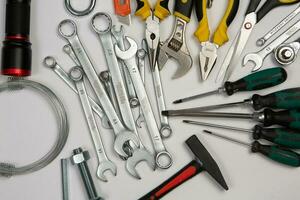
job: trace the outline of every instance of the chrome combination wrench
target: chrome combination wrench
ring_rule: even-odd
[[[145,63],[146,51],[143,49],[139,49],[137,52],[136,56],[138,61],[138,67],[141,77],[142,80],[144,85],[145,85]],[[144,114],[143,116],[142,108],[140,107],[139,107],[139,114],[137,119],[136,120],[136,125],[140,128],[142,128],[141,124],[145,122]]]
[[[133,108],[139,106],[139,101],[136,95],[136,93],[131,79],[129,73],[127,69],[124,65],[124,62],[121,60],[119,60],[120,66],[123,73],[124,80],[126,84],[130,105]],[[125,37],[124,33],[124,29],[121,25],[119,31],[116,26],[113,26],[111,30],[111,32],[115,39],[117,43],[121,50],[125,50],[124,37]]]
[[[115,134],[114,150],[122,157],[127,158],[128,156],[122,147],[129,141],[133,142],[137,147],[139,144],[138,138],[134,132],[126,129],[122,123],[108,97],[105,90],[98,77],[94,67],[78,36],[77,31],[77,27],[74,21],[67,19],[59,23],[58,30],[60,35],[71,45],[72,49],[75,54],[87,77],[104,111],[110,122]],[[68,31],[67,33],[66,28]]]
[[[115,164],[111,161],[108,159],[100,134],[99,130],[97,126],[96,121],[94,117],[90,103],[84,83],[83,78],[84,80],[84,72],[83,72],[81,67],[73,67],[70,71],[70,76],[71,78],[74,82],[76,86],[85,117],[88,125],[89,130],[96,152],[98,160],[97,177],[101,180],[107,183],[107,179],[104,174],[107,171],[111,171],[111,172],[115,177],[117,173],[117,168]]]
[[[63,69],[57,62],[54,57],[48,56],[44,58],[44,65],[50,69],[64,81],[72,90],[73,91],[78,94],[78,92],[74,83],[69,76],[67,72],[63,70]],[[89,100],[92,108],[95,113],[100,117],[102,124],[103,127],[107,129],[111,129],[111,126],[108,119],[102,109],[100,105],[99,105],[90,97],[89,96]]]
[[[69,45],[71,44],[67,44],[63,46],[63,50],[70,58],[76,65],[76,66],[80,66],[80,64],[77,58],[76,57],[75,53],[73,51],[71,46]]]
[[[245,66],[248,62],[253,62],[255,66],[252,71],[256,71],[260,69],[262,67],[264,59],[268,55],[273,51],[279,46],[282,44],[288,39],[300,30],[300,21],[298,21],[286,31],[277,38],[274,40],[267,46],[258,52],[256,53],[251,53],[246,55],[243,61],[243,65]]]
[[[170,154],[166,149],[161,137],[154,115],[147,94],[137,66],[136,59],[136,54],[138,49],[137,44],[132,38],[126,37],[127,41],[129,42],[130,46],[126,51],[122,51],[116,44],[115,49],[116,54],[120,59],[124,60],[125,64],[128,69],[133,83],[138,97],[140,102],[147,126],[149,132],[152,140],[156,155],[155,154],[156,163],[159,168],[165,169],[169,168],[172,164],[172,158]]]
[[[112,25],[112,21],[109,15],[105,13],[96,13],[93,17],[91,23],[92,27],[99,37],[102,45],[112,79],[112,81],[117,99],[119,109],[124,123],[127,128],[135,133],[138,139],[138,147],[130,142],[126,145],[130,145],[132,155],[127,160],[126,164],[126,168],[130,174],[139,179],[141,179],[139,175],[136,171],[135,167],[138,163],[142,161],[146,161],[151,168],[155,170],[155,162],[153,156],[150,152],[145,149],[139,137],[137,130],[135,126],[135,122],[133,116],[126,91],[126,88],[122,77],[121,70],[119,66],[117,56],[115,55],[114,46],[112,39],[111,29]],[[102,22],[106,20],[107,27],[104,27],[103,23],[101,24],[103,28],[98,28],[96,22],[96,21],[102,18]]]

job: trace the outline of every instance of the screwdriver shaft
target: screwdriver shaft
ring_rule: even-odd
[[[251,147],[251,144],[238,140],[234,139],[235,138],[228,137],[224,135],[219,134],[208,130],[203,130],[203,132],[214,136],[220,138],[224,139],[228,141],[243,145],[244,146]]]
[[[205,97],[212,95],[221,93],[221,92],[225,90],[223,88],[219,88],[219,89],[212,91],[196,95],[192,96],[177,100],[172,103],[176,104],[181,103],[193,100],[200,98]]]
[[[163,111],[162,114],[168,116],[182,116],[201,117],[216,117],[231,118],[248,119],[256,119],[254,114],[240,113],[232,113],[214,112],[198,112],[194,110],[184,111],[186,110],[171,110],[167,111]]]
[[[253,133],[253,130],[249,129],[247,129],[235,127],[230,126],[222,125],[215,124],[202,122],[196,121],[187,120],[183,120],[184,123],[196,125],[207,126],[207,127],[220,128],[229,130],[238,131],[250,133]]]

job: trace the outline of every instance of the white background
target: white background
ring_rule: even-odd
[[[135,180],[125,171],[124,164],[112,150],[113,135],[110,131],[100,128],[109,157],[118,165],[118,174],[116,178],[108,174],[109,183],[103,183],[93,176],[98,190],[106,199],[117,200],[131,200],[139,198],[169,177],[194,158],[183,143],[191,134],[197,134],[202,142],[211,153],[219,165],[231,190],[226,192],[206,173],[200,174],[168,195],[163,199],[170,200],[185,199],[196,200],[200,199],[227,200],[241,199],[246,200],[294,200],[300,198],[299,190],[300,184],[299,177],[299,169],[290,168],[273,162],[259,155],[251,154],[246,148],[202,134],[202,127],[191,126],[181,123],[182,118],[175,118],[170,120],[174,133],[172,137],[164,142],[173,157],[174,163],[171,169],[151,171],[145,163],[141,163],[137,168],[143,180]],[[57,26],[61,20],[68,18],[76,20],[80,37],[97,67],[98,72],[106,69],[106,64],[98,38],[91,30],[89,23],[93,14],[100,11],[112,14],[114,23],[119,24],[113,13],[112,1],[98,0],[95,11],[88,16],[76,19],[68,14],[64,9],[63,0],[32,0],[31,38],[33,45],[33,74],[30,79],[43,83],[53,90],[63,101],[68,112],[70,127],[70,135],[66,145],[59,157],[47,167],[35,173],[26,175],[0,179],[0,200],[47,200],[62,199],[60,168],[60,158],[69,157],[73,149],[81,146],[90,151],[92,158],[89,162],[92,174],[95,174],[97,163],[92,144],[78,98],[56,75],[44,67],[42,63],[44,56],[54,55],[63,68],[67,70],[75,64],[62,52],[62,47],[66,42],[57,35]],[[31,93],[2,93],[0,100],[0,161],[13,163],[17,166],[34,161],[46,153],[54,142],[56,135],[54,116],[45,102]],[[176,80],[170,80],[177,66],[175,61],[169,61],[161,73],[165,92],[167,107],[171,109],[231,102],[248,98],[253,93],[241,93],[229,98],[224,96],[215,96],[191,102],[178,106],[172,105],[173,100],[189,95],[211,90],[221,86],[213,81],[225,55],[243,20],[245,11],[249,1],[242,0],[238,14],[229,30],[231,41],[219,49],[219,57],[214,70],[207,81],[201,82],[199,77],[198,56],[200,46],[193,34],[197,27],[197,21],[194,13],[187,29],[187,42],[194,61],[194,66],[186,76]],[[297,6],[296,5],[278,8],[265,17],[256,27],[246,47],[245,53],[260,50],[255,45],[255,41]],[[87,199],[77,168],[70,166],[70,199],[75,200]],[[264,94],[285,88],[299,86],[299,58],[294,64],[285,68],[288,72],[288,80],[279,86],[258,92]],[[211,29],[215,29],[225,10],[227,1],[215,0],[213,8],[208,12]],[[139,19],[133,16],[131,26],[126,28],[127,34],[140,43],[144,35],[145,24]],[[256,123],[245,120],[214,119],[198,119],[204,121],[250,128]],[[172,31],[174,17],[169,17],[161,26],[161,40],[167,39]],[[0,0],[0,34],[4,39],[4,32],[5,0]],[[251,66],[243,69],[238,65],[231,79],[234,80],[251,72]],[[251,138],[245,134],[218,130],[218,131],[249,142]],[[150,74],[147,69],[147,86],[151,100],[155,106]],[[265,61],[264,68],[278,66],[271,55]],[[141,135],[149,149],[153,150],[147,133],[143,128]],[[73,0],[76,7],[86,6],[88,1]],[[233,108],[229,111],[252,112],[250,108]],[[132,11],[136,6],[135,0],[132,2]],[[173,8],[173,0],[169,8]],[[298,33],[293,39],[300,37]],[[1,81],[6,79],[2,76]]]

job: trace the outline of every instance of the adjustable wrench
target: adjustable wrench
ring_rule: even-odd
[[[62,68],[57,62],[54,57],[48,56],[44,59],[44,65],[50,69],[62,79],[74,92],[78,94],[78,92],[74,83],[70,78],[67,72],[65,72]],[[111,129],[111,126],[108,119],[102,109],[100,105],[99,105],[90,97],[89,96],[89,100],[93,110],[100,118],[102,123],[102,126],[107,129]]]
[[[100,81],[98,77],[94,67],[79,38],[77,32],[77,27],[74,21],[66,19],[59,23],[58,29],[59,33],[71,46],[87,77],[98,99],[101,104],[103,109],[111,124],[115,134],[114,150],[121,156],[127,158],[128,156],[124,150],[123,147],[128,141],[132,141],[138,147],[138,138],[133,131],[127,130],[121,122],[120,119],[115,111],[113,106],[110,101],[103,86]],[[64,31],[66,27],[73,29],[71,33],[65,33]]]
[[[130,106],[133,108],[137,107],[139,105],[139,101],[137,97],[136,98],[136,93],[133,85],[128,71],[126,67],[124,67],[124,64],[122,60],[119,60],[121,71],[123,74],[124,80],[126,84],[129,98]],[[123,26],[120,26],[120,31],[119,29],[118,31],[116,26],[113,26],[111,30],[111,32],[115,39],[117,43],[121,50],[125,50],[124,37],[124,30]]]
[[[127,128],[135,133],[138,139],[138,145],[135,145],[129,142],[129,144],[132,149],[132,156],[127,159],[126,166],[127,171],[133,176],[140,179],[140,175],[136,172],[135,167],[139,162],[143,161],[147,161],[148,165],[154,169],[155,169],[155,163],[152,155],[146,150],[142,144],[135,126],[135,122],[132,114],[127,95],[125,86],[123,81],[120,66],[119,68],[117,57],[116,57],[112,40],[111,29],[112,22],[110,16],[105,13],[96,13],[92,19],[92,26],[94,30],[98,35],[101,41],[111,75],[120,111],[124,123]],[[103,30],[97,29],[95,22],[98,18],[102,18],[107,21],[108,26]]]
[[[175,3],[174,16],[175,14],[175,26],[172,34],[170,38],[166,42],[162,43],[160,49],[158,59],[158,65],[160,70],[163,68],[169,57],[173,57],[178,61],[180,66],[177,70],[175,74],[172,78],[175,79],[179,78],[183,76],[191,69],[193,61],[189,51],[186,44],[185,31],[186,33],[186,27],[190,20],[194,0],[176,0]]]
[[[81,67],[73,67],[70,72],[70,76],[71,78],[75,83],[79,96],[80,100],[84,113],[88,126],[90,134],[91,135],[98,159],[98,163],[97,176],[101,181],[107,182],[107,179],[103,173],[109,170],[115,177],[117,173],[117,168],[115,164],[111,161],[108,159],[100,134],[99,130],[97,126],[96,121],[94,117],[90,103],[86,90],[83,80],[84,72],[83,72]]]
[[[138,62],[138,66],[142,81],[143,81],[143,82],[145,86],[145,63],[146,51],[143,49],[139,49],[137,52],[136,57],[137,55]],[[139,107],[139,114],[137,119],[136,120],[136,124],[139,128],[143,127],[140,125],[145,122],[145,120],[144,116],[142,112],[142,108],[140,107]]]
[[[252,71],[256,71],[260,69],[266,56],[268,55],[279,46],[292,36],[297,32],[300,30],[300,20],[297,22],[291,27],[277,38],[270,43],[270,44],[260,51],[256,53],[251,53],[246,55],[244,59],[243,63],[244,67],[249,61],[253,62],[255,66]]]
[[[158,128],[147,94],[137,66],[136,59],[137,48],[138,50],[137,43],[132,39],[126,36],[126,38],[130,45],[129,50],[123,51],[115,44],[115,50],[116,54],[120,59],[124,60],[125,64],[128,69],[133,83],[138,97],[140,101],[140,106],[142,107],[143,113],[145,118],[149,133],[151,134],[151,138],[153,143],[156,155],[156,163],[159,168],[165,169],[169,168],[172,164],[172,157],[166,149],[159,132]]]

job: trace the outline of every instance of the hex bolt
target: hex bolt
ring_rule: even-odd
[[[73,165],[77,165],[79,169],[83,182],[89,198],[89,200],[103,200],[103,198],[98,196],[91,174],[89,168],[87,164],[87,160],[89,160],[90,156],[88,151],[83,151],[82,148],[78,148],[74,150],[73,151],[73,156],[71,157],[71,161]]]

